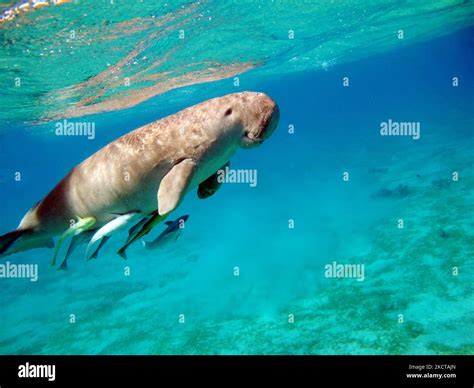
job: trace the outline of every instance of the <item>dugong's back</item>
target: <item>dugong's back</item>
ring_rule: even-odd
[[[20,224],[23,229],[32,228],[49,231],[53,234],[64,230],[75,216],[95,216],[98,225],[108,222],[117,213],[124,213],[134,210],[146,213],[156,209],[156,190],[161,179],[186,150],[182,147],[177,147],[174,141],[179,128],[175,128],[178,121],[173,116],[187,113],[183,111],[174,115],[139,128],[110,143],[72,169],[65,178],[60,181],[47,196],[28,212]]]

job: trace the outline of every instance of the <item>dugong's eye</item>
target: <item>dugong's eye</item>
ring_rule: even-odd
[[[228,116],[232,114],[232,108],[228,108],[225,113],[225,116]]]

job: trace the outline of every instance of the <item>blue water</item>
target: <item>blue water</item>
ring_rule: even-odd
[[[0,141],[2,215],[0,225],[3,233],[14,229],[25,212],[42,197],[75,165],[104,145],[132,129],[212,97],[245,90],[264,91],[280,104],[281,118],[277,131],[260,149],[240,150],[232,161],[232,168],[258,170],[258,185],[226,184],[212,197],[202,201],[190,193],[174,215],[191,215],[180,238],[157,251],[144,251],[140,244],[131,246],[126,263],[114,253],[126,235],[114,236],[96,261],[85,263],[82,248],[71,256],[67,273],[49,268],[52,251],[42,248],[1,259],[17,263],[39,263],[39,280],[1,279],[0,354],[443,354],[474,354],[473,245],[474,125],[474,29],[470,28],[326,68],[264,77],[255,77],[251,71],[242,74],[239,88],[234,86],[231,78],[189,87],[189,98],[182,99],[186,86],[155,97],[132,109],[92,116],[97,128],[96,139],[54,136],[54,122],[39,124],[12,122],[5,124]],[[421,138],[379,136],[380,123],[388,120],[421,122]],[[325,278],[325,265],[331,262],[364,264],[365,280]],[[348,76],[350,87],[342,87],[342,78]],[[14,172],[21,172],[21,182],[13,180]],[[452,87],[452,77],[459,77],[459,86]],[[404,229],[397,228],[398,219],[404,219]],[[453,181],[452,173],[459,172],[459,181]],[[343,172],[349,172],[349,181],[343,181]],[[159,225],[152,235],[156,236],[164,227]],[[289,124],[294,126],[294,134],[288,133]],[[453,276],[453,266],[460,272]]]

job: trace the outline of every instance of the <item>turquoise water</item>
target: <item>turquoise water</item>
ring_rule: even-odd
[[[225,184],[211,199],[199,200],[191,192],[173,216],[191,215],[180,238],[155,251],[145,251],[140,244],[131,245],[126,262],[114,254],[127,235],[114,236],[104,248],[98,260],[85,263],[82,247],[71,256],[67,272],[50,269],[51,250],[37,249],[2,258],[0,263],[39,263],[38,282],[21,279],[0,279],[0,354],[474,354],[474,220],[472,206],[474,202],[474,71],[474,4],[452,1],[400,3],[386,1],[348,2],[276,1],[143,3],[78,2],[43,7],[0,23],[1,52],[0,173],[2,210],[0,228],[2,234],[14,229],[25,212],[44,195],[76,164],[122,134],[208,98],[245,90],[264,91],[280,104],[280,125],[272,137],[258,149],[240,150],[232,160],[232,168],[258,170],[258,184]],[[94,121],[96,138],[54,136],[54,129],[58,119]],[[380,123],[390,120],[420,122],[421,138],[380,136]],[[365,280],[325,277],[325,266],[334,262],[364,264]],[[149,241],[165,228],[159,225]],[[343,77],[349,77],[349,87],[343,87]]]

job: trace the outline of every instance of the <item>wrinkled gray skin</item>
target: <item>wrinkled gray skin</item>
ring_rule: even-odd
[[[278,124],[279,112],[276,103],[264,93],[243,92],[228,95],[206,101],[132,131],[109,144],[72,169],[68,175],[41,201],[24,216],[17,230],[11,233],[22,235],[3,254],[9,254],[41,246],[52,246],[51,237],[60,234],[70,226],[70,220],[76,217],[95,217],[97,221],[93,228],[99,228],[114,218],[114,214],[139,211],[146,215],[157,208],[160,215],[166,215],[177,207],[187,192],[196,188],[223,167],[239,148],[249,148],[259,145],[272,134]],[[204,183],[201,192],[215,192],[214,186],[207,190]],[[5,241],[7,235],[0,237]]]

